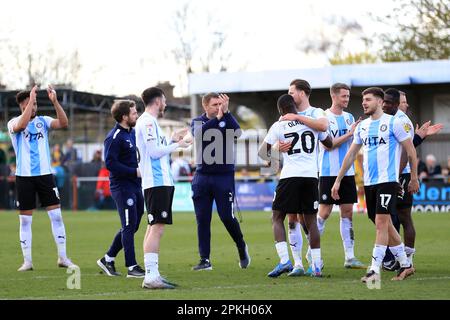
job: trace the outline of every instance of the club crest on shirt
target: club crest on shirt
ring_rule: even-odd
[[[223,121],[219,122],[219,127],[221,127],[221,128],[225,127],[225,123],[226,122]]]
[[[387,125],[386,124],[382,124],[380,127],[380,131],[385,132],[387,129]]]
[[[36,123],[36,127],[40,129],[41,127],[42,129],[43,125],[41,122],[37,122],[39,123]]]
[[[346,119],[346,123],[349,125],[351,125],[351,120],[350,119]]]
[[[133,206],[134,202],[132,198],[129,198],[127,201],[127,205],[129,206]]]
[[[153,136],[152,128],[152,124],[148,124],[147,126],[146,124],[146,131],[148,136],[151,137]]]
[[[409,133],[411,130],[412,129],[409,123],[405,123],[404,122],[403,127],[406,133]]]

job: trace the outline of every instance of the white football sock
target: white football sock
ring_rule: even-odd
[[[159,277],[160,275],[158,265],[158,254],[156,253],[144,253],[145,274],[145,280],[148,282],[153,280]]]
[[[61,208],[55,208],[57,209],[49,210],[48,214],[51,221],[52,231],[55,242],[56,243],[59,257],[65,259],[67,258],[66,251],[66,235],[65,228],[61,214]]]
[[[111,257],[106,254],[105,253],[104,259],[105,257],[105,261],[109,263],[115,261],[115,257]]]
[[[289,255],[288,251],[287,242],[285,241],[281,241],[283,242],[278,242],[275,244],[276,250],[282,264],[287,263],[289,260]]]
[[[320,235],[324,234],[323,233],[325,228],[325,224],[326,220],[323,219],[319,216],[317,216],[317,224]]]
[[[405,246],[405,252],[409,261],[410,264],[413,265],[413,257],[415,253],[415,248],[413,248]]]
[[[383,258],[384,258],[387,246],[375,244],[372,255],[372,263],[370,269],[371,270],[378,274],[380,274],[380,268],[382,264]]]
[[[390,247],[390,249],[392,253],[395,257],[398,262],[399,262],[401,267],[409,267],[410,265],[409,261],[406,255],[405,248],[403,243],[400,244],[400,245],[392,247]]]
[[[311,253],[312,261],[313,271],[315,271],[315,268],[319,268],[320,271],[322,265],[321,254],[321,249],[319,248],[314,248],[316,249],[311,249]]]
[[[24,215],[19,215],[20,223],[20,240],[24,261],[32,263],[32,227],[31,229],[32,223],[32,216]]]
[[[345,260],[349,260],[354,258],[354,243],[353,236],[352,221],[348,218],[341,218],[340,221],[340,231],[342,240],[345,253]]]
[[[302,255],[302,251],[303,237],[302,236],[300,223],[296,222],[295,224],[295,228],[294,229],[288,228],[289,232],[288,231],[289,241],[290,247],[294,261],[295,267],[298,268],[303,268],[302,260],[301,253]]]

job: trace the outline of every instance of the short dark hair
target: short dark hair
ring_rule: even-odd
[[[295,79],[291,81],[290,86],[295,85],[296,89],[302,91],[304,91],[307,96],[309,97],[311,93],[312,90],[310,85],[306,80],[300,79]]]
[[[399,103],[400,103],[400,91],[398,89],[392,88],[390,88],[384,91],[385,95],[389,95],[393,97],[394,102]]]
[[[24,90],[26,91],[21,91],[16,94],[16,101],[19,105],[25,100],[30,97],[30,91]]]
[[[136,106],[135,102],[131,100],[115,100],[111,108],[111,113],[116,122],[120,123],[122,121],[123,117],[124,116],[128,116],[130,113],[130,109]]]
[[[153,103],[156,98],[161,97],[165,95],[163,90],[157,87],[151,87],[146,89],[142,92],[141,97],[144,103],[144,106],[146,106]]]
[[[295,102],[292,96],[288,94],[283,94],[278,98],[277,102],[277,106],[280,114],[284,115],[288,113],[297,113],[296,106]]]
[[[344,83],[334,83],[330,88],[330,94],[338,94],[341,89],[342,89],[350,91],[350,87]]]
[[[366,89],[362,92],[362,94],[363,96],[369,94],[373,94],[375,96],[381,98],[379,99],[384,99],[384,92],[381,88],[377,87],[370,87]]]
[[[202,97],[202,106],[203,106],[207,105],[212,98],[219,98],[219,94],[215,92],[210,92],[206,94]]]

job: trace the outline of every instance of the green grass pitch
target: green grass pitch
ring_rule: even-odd
[[[52,237],[50,224],[46,212],[41,211],[35,212],[33,220],[33,255],[34,271],[22,273],[16,271],[22,262],[18,231],[19,225],[17,213],[3,210],[0,214],[0,299],[175,299],[191,300],[212,299],[225,300],[258,299],[282,300],[289,299],[450,299],[450,214],[413,214],[417,232],[415,264],[417,270],[415,275],[402,282],[389,281],[394,274],[390,272],[382,272],[381,289],[369,289],[359,281],[365,270],[348,270],[343,268],[343,250],[339,232],[339,219],[336,213],[328,220],[322,242],[322,255],[325,263],[324,278],[319,279],[306,277],[292,278],[283,275],[276,279],[268,278],[267,274],[278,262],[273,239],[269,212],[244,212],[241,226],[252,258],[251,266],[245,270],[239,269],[237,250],[215,212],[213,216],[211,251],[212,271],[193,272],[190,268],[198,262],[196,227],[194,213],[174,213],[174,225],[167,227],[163,237],[160,258],[160,270],[163,275],[181,286],[174,290],[145,290],[141,288],[142,279],[128,279],[124,276],[112,278],[101,274],[96,262],[108,248],[113,236],[119,227],[119,219],[116,212],[63,212],[68,238],[68,255],[81,267],[81,289],[68,289],[66,284],[69,276],[64,269],[56,267],[56,247]],[[365,215],[355,215],[354,226],[356,242],[355,253],[361,261],[369,264],[375,236],[375,228]],[[136,237],[136,251],[138,262],[143,266],[142,241],[146,226],[144,218]],[[117,270],[125,274],[123,252],[116,259]]]

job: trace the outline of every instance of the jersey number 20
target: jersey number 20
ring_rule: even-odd
[[[294,132],[285,134],[284,137],[287,138],[293,138],[292,142],[291,143],[291,148],[287,151],[288,155],[296,154],[301,152],[301,148],[294,149],[299,139],[301,138],[301,146],[303,150],[303,152],[310,154],[314,151],[315,143],[315,139],[314,134],[310,131],[306,131],[301,134],[300,138],[298,133]],[[310,143],[309,147],[308,148],[307,141],[307,137],[309,137]]]

